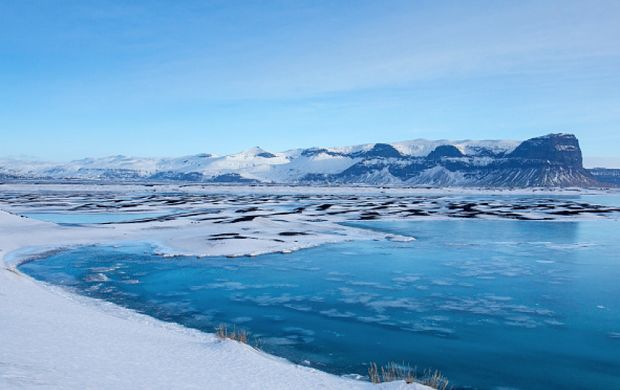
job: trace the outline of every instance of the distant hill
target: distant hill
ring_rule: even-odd
[[[594,168],[588,170],[593,177],[598,181],[605,184],[616,186],[620,186],[620,169],[598,168]]]
[[[346,147],[298,149],[275,153],[266,151],[258,147],[236,154],[221,156],[202,154],[177,158],[138,158],[119,155],[103,158],[88,158],[60,164],[17,160],[0,160],[0,180],[36,179],[41,180],[93,180],[111,182],[176,181],[214,183],[255,183],[395,185],[521,187],[543,187],[590,186],[619,184],[618,170],[584,170],[578,139],[573,135],[560,133],[542,136],[522,141],[489,140],[483,141],[414,140],[405,142],[368,144]]]

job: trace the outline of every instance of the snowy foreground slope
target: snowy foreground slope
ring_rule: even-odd
[[[141,158],[117,156],[96,159],[87,158],[62,164],[11,160],[0,160],[0,180],[57,180],[138,181],[163,182],[172,181],[216,183],[351,184],[406,186],[486,186],[491,187],[578,186],[585,187],[599,185],[595,177],[583,168],[581,152],[577,138],[571,134],[551,134],[520,142],[503,140],[483,141],[416,140],[389,144],[383,143],[360,145],[350,147],[297,149],[274,154],[257,147],[240,153],[223,156],[204,154],[174,158]]]
[[[428,389],[421,385],[408,385],[398,382],[376,386],[369,383],[341,378],[309,368],[298,366],[231,341],[220,341],[214,336],[156,320],[107,303],[72,295],[56,288],[42,285],[19,273],[6,260],[6,254],[22,247],[56,247],[58,243],[69,244],[116,240],[131,233],[107,229],[84,230],[78,239],[74,230],[60,227],[54,224],[30,220],[0,211],[0,388],[99,389],[133,389],[137,388],[162,389],[266,389],[317,388],[338,389],[389,388]]]

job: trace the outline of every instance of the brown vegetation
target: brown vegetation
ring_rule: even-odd
[[[402,380],[409,384],[414,383],[419,383],[440,390],[445,390],[449,389],[449,382],[439,371],[425,370],[422,375],[418,375],[417,370],[406,364],[399,364],[392,362],[380,367],[375,362],[369,364],[368,373],[371,382],[376,384],[381,383]]]
[[[244,344],[248,344],[248,332],[244,330],[237,330],[234,326],[232,330],[228,330],[227,326],[224,324],[220,324],[216,329],[216,334],[219,338],[224,339],[229,339],[237,341]]]

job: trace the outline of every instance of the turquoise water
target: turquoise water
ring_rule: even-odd
[[[163,258],[152,255],[152,247],[136,245],[117,248],[97,246],[79,248],[21,265],[20,269],[36,278],[73,289],[85,295],[106,299],[159,318],[211,332],[220,323],[234,324],[259,338],[263,349],[296,362],[339,374],[366,373],[367,362],[407,362],[416,367],[439,369],[458,387],[486,389],[507,388],[532,389],[620,389],[620,222],[608,220],[569,222],[454,220],[441,221],[371,222],[356,225],[415,236],[416,242],[365,241],[328,245],[284,255],[277,254],[248,258]]]

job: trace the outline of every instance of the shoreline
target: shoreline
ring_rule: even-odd
[[[357,240],[413,239],[405,236],[341,224],[351,218],[360,218],[389,197],[412,194],[398,191],[370,190],[360,195],[377,196],[363,205],[351,199],[335,204],[332,209],[317,211],[314,206],[333,201],[317,195],[306,213],[281,213],[272,203],[260,204],[261,210],[250,212],[252,219],[241,218],[255,197],[218,203],[222,211],[217,215],[222,224],[211,218],[201,220],[157,218],[134,223],[86,224],[64,225],[32,219],[14,214],[24,209],[51,208],[53,191],[35,186],[29,188],[31,194],[41,190],[33,202],[23,202],[20,195],[2,206],[11,212],[0,210],[0,313],[0,387],[6,388],[102,388],[134,389],[138,380],[139,387],[158,388],[255,388],[286,389],[294,387],[351,389],[384,388],[429,389],[422,385],[407,385],[402,381],[379,385],[337,376],[304,366],[300,366],[235,342],[217,340],[215,335],[160,321],[108,302],[82,296],[37,281],[16,269],[21,259],[83,245],[116,245],[120,243],[141,241],[155,245],[157,254],[163,256],[250,256],[278,252],[286,253],[323,244]],[[129,204],[135,194],[162,195],[171,188],[136,187],[119,197],[96,197],[97,204],[112,205],[118,199]],[[381,220],[407,220],[388,211],[402,211],[401,205],[415,198],[405,198],[381,210]],[[592,214],[559,216],[550,222],[608,219],[617,219],[618,213],[600,217]],[[65,212],[73,212],[75,207],[91,201],[89,197],[75,200],[69,196],[54,202],[64,204]],[[250,236],[251,240],[208,240],[222,233]],[[165,210],[186,206],[166,206],[155,201],[144,204],[139,200],[141,208]],[[95,191],[89,186],[67,186],[62,189],[80,195]],[[415,216],[415,220],[455,219],[440,210],[436,216]],[[201,207],[208,199],[187,197],[188,208]],[[448,194],[444,191],[433,195],[459,196],[471,194],[454,193]],[[98,188],[112,194],[117,186]],[[289,209],[296,207],[295,199],[287,199]],[[247,187],[241,192],[254,193],[255,188]],[[501,205],[507,214],[511,202]],[[569,193],[565,195],[595,195],[591,193]],[[490,193],[489,195],[516,195],[512,193]],[[305,235],[281,234],[302,231]],[[193,192],[196,188],[185,188],[180,191]],[[487,220],[486,216],[466,220]],[[506,219],[488,215],[489,219]],[[342,190],[334,196],[346,194]]]
[[[162,388],[254,388],[287,389],[293,387],[355,389],[429,389],[421,384],[407,385],[402,381],[378,385],[334,375],[309,367],[301,366],[234,341],[218,339],[215,335],[184,327],[178,324],[165,322],[106,301],[83,296],[36,280],[16,269],[19,259],[25,256],[41,255],[43,246],[29,246],[26,241],[39,230],[56,229],[57,225],[23,218],[0,211],[0,290],[0,344],[4,346],[0,352],[0,384],[5,388],[26,388],[36,385],[43,388],[110,388],[129,389],[137,387]],[[67,244],[48,245],[47,251],[70,248]],[[14,232],[7,234],[7,228]]]
[[[163,193],[168,192],[214,194],[260,194],[283,195],[306,194],[310,188],[313,194],[318,195],[326,194],[333,195],[371,195],[375,194],[398,195],[509,195],[583,195],[616,194],[620,193],[620,187],[594,187],[590,188],[568,187],[529,187],[525,188],[509,187],[424,187],[353,185],[323,185],[313,186],[298,184],[262,184],[258,185],[236,184],[180,183],[137,183],[127,182],[123,183],[105,182],[79,183],[38,183],[0,182],[0,190],[7,191],[28,191],[34,189],[38,191],[74,191],[77,187],[85,190],[102,192],[131,191],[138,191],[150,193]]]

